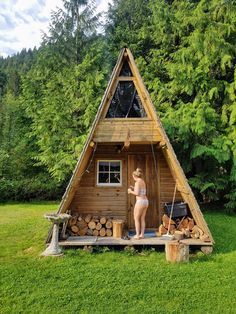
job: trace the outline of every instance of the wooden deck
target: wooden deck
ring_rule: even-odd
[[[113,238],[114,237],[106,237],[86,236],[80,236],[76,237],[70,237],[66,240],[64,241],[60,241],[59,244],[64,247],[83,246],[87,245],[102,246],[136,246],[140,245],[151,246],[163,246],[168,242],[173,240],[171,240],[166,239],[159,237],[146,237],[143,239],[138,240],[130,238],[129,240]],[[180,241],[191,246],[211,246],[214,244],[211,242],[204,242],[198,239],[185,239]]]

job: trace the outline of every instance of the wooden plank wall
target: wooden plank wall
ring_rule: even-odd
[[[129,119],[128,121],[124,121],[124,117],[123,120],[119,119],[106,119],[100,121],[95,132],[94,139],[95,142],[116,142],[125,141],[127,137],[129,131],[130,141],[135,142],[160,141],[161,139],[160,133],[158,129],[156,124],[151,120],[146,118],[141,120],[141,118],[137,119]]]
[[[89,213],[93,215],[105,216],[109,217],[125,219],[126,221],[127,215],[127,163],[125,155],[125,152],[117,153],[115,145],[98,145],[97,150],[94,155],[94,159],[88,172],[84,174],[79,186],[76,191],[70,207],[73,212],[78,212],[84,214]],[[96,165],[98,159],[111,159],[122,160],[122,176],[123,182],[121,187],[110,187],[96,186]]]
[[[160,210],[163,212],[165,202],[172,202],[174,191],[175,186],[175,182],[164,156],[161,149],[159,149],[158,152],[158,159],[157,157],[159,175],[160,185]],[[177,190],[175,201],[183,201],[181,194]]]
[[[117,153],[116,145],[105,145],[99,144],[94,155],[94,159],[89,169],[89,172],[85,172],[77,188],[70,207],[73,213],[78,213],[85,214],[89,213],[96,216],[105,216],[123,219],[127,221],[128,217],[128,193],[127,195],[128,181],[128,155],[137,154],[149,155],[147,162],[152,163],[150,155],[152,152],[151,145],[131,145],[128,151],[123,150],[121,153]],[[153,174],[155,173],[154,164],[150,169],[150,164],[149,167],[151,172],[145,173],[150,177],[147,181],[147,186],[151,187],[158,195],[156,200],[160,200],[160,204],[151,204],[155,201],[150,199],[151,206],[155,212],[147,214],[147,220],[153,220],[155,215],[155,221],[161,220],[157,216],[161,217],[161,212],[159,216],[157,211],[161,208],[163,210],[164,203],[172,201],[175,183],[163,154],[160,148],[157,152],[157,163],[158,179],[157,181],[153,180]],[[111,159],[122,160],[122,176],[123,182],[121,187],[102,187],[96,186],[96,165],[98,159]],[[182,200],[180,193],[177,192],[176,200]],[[159,190],[153,186],[158,181]]]

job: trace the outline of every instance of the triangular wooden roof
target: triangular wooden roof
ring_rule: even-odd
[[[140,96],[141,96],[143,105],[149,119],[154,121],[155,126],[158,130],[159,135],[158,142],[159,142],[173,177],[177,184],[177,188],[181,195],[184,201],[188,203],[192,215],[197,225],[209,236],[210,240],[214,243],[213,238],[196,200],[178,160],[166,133],[157,114],[148,92],[143,82],[130,50],[124,47],[121,51],[114,69],[98,110],[97,114],[93,123],[85,144],[66,190],[62,198],[58,211],[59,214],[67,211],[73,198],[74,194],[83,175],[86,170],[89,161],[94,150],[94,136],[100,120],[104,119],[116,87],[118,79],[123,63],[127,60],[135,80],[135,85]]]

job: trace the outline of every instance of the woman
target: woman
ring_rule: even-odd
[[[135,186],[128,189],[128,194],[132,194],[136,196],[136,201],[134,209],[134,218],[135,224],[136,234],[133,239],[140,239],[144,238],[145,226],[145,219],[146,213],[148,206],[148,200],[146,194],[146,185],[143,179],[142,178],[142,170],[138,167],[133,173],[133,178],[135,181]]]

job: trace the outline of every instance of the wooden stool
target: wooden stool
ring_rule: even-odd
[[[121,238],[123,233],[123,229],[124,221],[122,220],[116,219],[114,220],[113,221],[113,237],[116,238]]]
[[[178,241],[170,241],[166,243],[165,248],[166,256],[166,260],[170,262],[188,262],[189,260],[189,245],[187,245]]]

